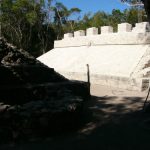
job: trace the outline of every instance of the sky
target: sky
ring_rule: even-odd
[[[110,12],[114,9],[120,9],[121,11],[127,8],[129,8],[129,6],[127,6],[119,1],[120,0],[57,0],[58,2],[62,2],[66,7],[67,5],[67,8],[77,7],[81,9],[82,10],[81,15],[82,15],[88,12],[92,12],[93,13],[99,11],[104,11],[110,13],[112,13]]]

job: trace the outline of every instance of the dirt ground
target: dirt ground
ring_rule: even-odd
[[[76,130],[59,134],[48,138],[32,140],[28,142],[24,143],[19,143],[15,145],[7,145],[1,147],[0,150],[61,150],[120,150],[146,150],[150,149],[149,138],[150,140],[150,114],[143,113],[142,110],[143,105],[147,92],[138,92],[134,91],[120,90],[108,87],[93,85],[91,88],[91,96],[92,94],[91,100],[87,101],[82,115],[80,117],[79,125],[80,127]]]

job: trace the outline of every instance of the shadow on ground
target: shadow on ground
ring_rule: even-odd
[[[0,149],[2,150],[6,149],[19,150],[62,150],[62,149],[69,150],[99,150],[97,149],[106,150],[146,150],[150,148],[149,142],[150,136],[150,132],[149,128],[145,128],[144,123],[143,125],[144,120],[150,117],[150,114],[143,114],[141,110],[143,105],[143,98],[139,97],[124,97],[108,96],[100,97],[92,96],[90,101],[86,103],[83,113],[79,121],[80,127],[78,130],[45,139],[41,139],[34,141],[26,143],[20,143],[13,147],[4,147]]]

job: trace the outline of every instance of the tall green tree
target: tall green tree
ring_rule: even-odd
[[[79,30],[86,30],[88,28],[92,26],[92,17],[93,17],[91,13],[89,12],[85,14],[84,13],[83,19],[78,22],[77,27],[76,29]]]
[[[148,21],[150,22],[150,1],[148,0],[142,0],[143,4],[144,2],[144,7],[148,17]]]
[[[114,31],[117,31],[117,28],[118,24],[122,23],[127,22],[133,25],[134,26],[138,21],[138,9],[134,8],[130,8],[132,9],[127,9],[124,11],[123,12],[117,9],[112,10],[112,13],[110,14],[106,13],[102,11],[99,11],[94,14],[88,13],[84,15],[83,19],[82,19],[78,22],[76,26],[76,30],[85,30],[90,27],[95,26],[93,27],[98,27],[98,28],[102,26],[112,26],[114,29]],[[147,21],[147,19],[145,15],[145,11],[143,9],[142,14],[142,19],[143,21]]]
[[[94,14],[91,20],[91,22],[92,26],[97,27],[108,25],[109,18],[108,20],[109,15],[106,13],[102,11],[103,12],[98,11],[98,12]]]
[[[150,1],[148,0],[121,0],[121,2],[124,2],[122,3],[126,2],[132,5],[137,5],[135,4],[139,5],[143,3],[144,5],[144,7],[148,17],[148,21],[150,22]]]
[[[74,30],[75,20],[70,19],[70,17],[74,14],[80,13],[81,10],[77,8],[73,8],[69,9],[61,3],[60,2],[56,2],[55,6],[51,7],[52,10],[54,14],[54,23],[55,29],[57,33],[57,39],[61,39],[65,31],[66,32],[73,32]]]
[[[34,55],[37,56],[45,52],[50,48],[51,48],[53,44],[53,40],[55,39],[55,35],[53,30],[51,26],[46,22],[47,12],[46,12],[44,7],[45,1],[43,0],[38,1],[36,0],[2,0],[1,3],[1,14],[0,18],[2,31],[2,36],[3,36],[10,42],[14,44],[20,48],[22,48],[28,51]],[[48,4],[52,3],[50,2],[52,1],[47,1]]]
[[[125,16],[124,12],[121,12],[121,11],[117,9],[113,9],[112,12],[113,13],[109,15],[109,19],[108,23],[109,21],[108,25],[111,25],[114,29],[114,31],[117,31],[117,27],[119,23],[121,23],[125,22]]]

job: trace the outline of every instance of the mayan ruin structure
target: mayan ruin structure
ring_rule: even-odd
[[[62,40],[55,41],[54,45],[54,49],[41,56],[37,59],[48,66],[53,68],[68,79],[76,80],[80,80],[87,81],[87,63],[89,66],[90,74],[90,78],[91,84],[97,84],[131,90],[139,90],[141,91],[147,89],[149,84],[150,70],[150,27],[148,22],[144,22],[140,23],[136,23],[135,27],[128,23],[124,23],[118,24],[118,31],[113,33],[113,28],[110,26],[103,26],[99,32],[99,29],[94,27],[90,28],[85,31],[81,30],[73,33],[69,33],[65,34]]]

